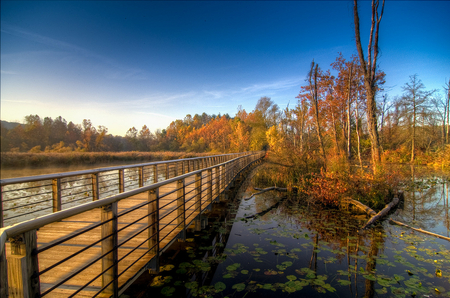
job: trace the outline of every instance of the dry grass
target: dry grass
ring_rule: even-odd
[[[131,152],[77,152],[55,153],[49,153],[45,152],[39,153],[3,152],[1,155],[1,166],[6,168],[11,167],[17,168],[35,166],[60,165],[92,164],[109,162],[128,161],[148,162],[186,158],[214,155],[210,153],[196,153],[174,152],[137,152],[133,151]]]

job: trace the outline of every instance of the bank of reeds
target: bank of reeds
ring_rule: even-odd
[[[1,155],[1,166],[7,168],[34,167],[52,165],[71,165],[90,164],[114,162],[127,162],[131,161],[142,162],[149,162],[176,159],[198,157],[212,155],[211,153],[197,153],[175,152],[139,152],[133,151],[131,152],[79,152],[49,153],[45,152],[39,153],[3,152]]]

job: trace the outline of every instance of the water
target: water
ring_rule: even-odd
[[[43,167],[12,168],[1,168],[0,175],[1,179],[14,178],[41,175],[59,173],[85,170],[116,166],[125,165],[136,164],[140,162],[132,161],[126,162],[122,161],[120,162],[112,162],[104,163],[88,164],[66,165],[51,165]]]
[[[222,206],[215,206],[215,212],[206,230],[188,235],[188,242],[175,244],[161,261],[163,271],[158,276],[144,275],[124,294],[131,297],[346,297],[450,297],[450,242],[405,228],[390,224],[387,220],[364,231],[359,230],[367,220],[366,216],[356,215],[335,209],[320,210],[306,206],[294,198],[283,198],[283,193],[267,192],[248,200],[241,199],[250,196],[252,185],[247,185],[232,203]],[[448,176],[434,173],[426,173],[414,170],[405,172],[406,181],[403,185],[406,191],[404,205],[388,216],[404,223],[443,235],[449,235],[449,217]]]

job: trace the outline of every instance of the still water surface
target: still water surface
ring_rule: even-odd
[[[185,243],[177,243],[161,261],[161,273],[157,275],[143,275],[134,286],[127,290],[124,297],[335,297],[450,297],[450,242],[391,224],[386,221],[364,231],[358,231],[368,219],[365,215],[357,215],[334,209],[321,210],[308,207],[294,198],[283,198],[277,192],[267,192],[248,200],[242,199],[250,196],[253,185],[246,185],[232,202],[215,206],[207,229],[190,235]],[[404,204],[389,216],[396,220],[445,236],[449,236],[449,199],[448,195],[449,177],[442,174],[417,172],[414,168],[411,173],[407,171],[403,187],[406,191]]]

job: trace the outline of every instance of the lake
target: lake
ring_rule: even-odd
[[[159,275],[143,274],[135,284],[124,293],[124,297],[335,297],[450,297],[450,242],[392,224],[387,220],[364,231],[359,230],[368,219],[366,215],[358,215],[335,209],[320,209],[307,206],[295,197],[284,197],[286,193],[266,192],[245,201],[254,192],[252,182],[246,181],[235,198],[227,203],[215,204],[207,226],[203,231],[190,233],[186,242],[178,242],[161,257],[161,271]],[[449,199],[448,192],[450,180],[448,174],[409,166],[400,168],[403,181],[401,186],[405,191],[405,200],[389,217],[415,227],[446,236],[450,234]]]

